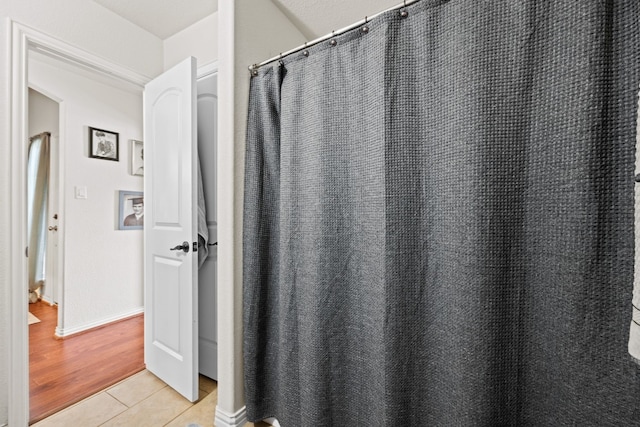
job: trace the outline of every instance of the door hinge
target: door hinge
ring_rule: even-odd
[[[193,252],[197,252],[198,250],[198,242],[193,242]]]
[[[25,257],[29,258],[28,257],[28,247],[29,246],[25,247]]]

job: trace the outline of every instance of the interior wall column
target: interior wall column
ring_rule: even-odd
[[[218,240],[219,244],[218,293],[218,401],[215,423],[220,426],[242,426],[246,421],[243,383],[242,352],[242,228],[245,138],[250,77],[248,69],[249,65],[306,42],[306,38],[270,0],[256,2],[252,0],[230,0],[219,3],[219,111],[217,180],[218,184]]]

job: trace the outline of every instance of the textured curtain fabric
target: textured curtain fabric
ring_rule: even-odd
[[[46,132],[31,138],[29,148],[27,175],[27,210],[28,214],[27,229],[29,248],[28,273],[30,291],[35,291],[45,284],[45,265],[47,238],[47,214],[50,147],[50,135]]]
[[[391,10],[350,32],[264,67],[251,80],[245,171],[243,266],[245,395],[249,420],[277,417],[283,427],[318,426],[640,426],[640,370],[628,353],[634,250],[634,154],[636,98],[640,81],[640,4],[636,1],[533,1],[424,0],[407,7],[408,17]]]

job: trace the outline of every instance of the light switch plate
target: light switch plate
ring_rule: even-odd
[[[78,199],[87,199],[87,187],[85,186],[79,186],[81,187],[76,186],[75,189],[75,198]]]

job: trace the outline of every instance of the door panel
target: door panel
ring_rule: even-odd
[[[146,207],[144,233],[145,251],[145,361],[147,368],[190,401],[198,400],[198,295],[197,252],[194,253],[193,242],[197,242],[197,212],[193,207],[197,201],[196,158],[196,122],[197,118],[195,72],[196,68],[195,58],[189,58],[147,84],[144,91],[145,175],[144,194]],[[188,243],[186,252],[178,248],[184,242]]]
[[[58,205],[59,185],[58,187],[59,165],[59,137],[56,135],[52,135],[50,141],[50,161],[48,209],[49,214],[48,219],[48,228],[49,232],[47,240],[46,261],[45,275],[46,274],[43,299],[47,301],[52,305],[58,303],[59,287],[61,283],[60,276],[61,269],[59,267],[59,228],[58,215],[59,209]]]

